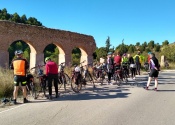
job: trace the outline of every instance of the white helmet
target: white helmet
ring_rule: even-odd
[[[80,67],[76,66],[78,67],[75,67],[75,72],[80,72]]]

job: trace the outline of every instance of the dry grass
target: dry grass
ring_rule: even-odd
[[[5,97],[11,97],[13,93],[13,71],[8,69],[5,69],[0,67],[0,80],[1,78],[0,83],[0,98]]]

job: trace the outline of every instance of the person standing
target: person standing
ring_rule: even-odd
[[[112,54],[113,53],[109,52],[107,58],[107,64],[108,78],[108,84],[111,84],[112,85],[111,81],[111,77],[112,77],[114,70],[113,72],[114,68],[114,62],[112,58]]]
[[[159,63],[157,58],[156,58],[154,53],[151,53],[150,56],[150,72],[149,77],[146,88],[147,91],[149,87],[152,79],[154,77],[155,82],[155,86],[154,90],[157,91],[158,83],[158,76],[159,72],[160,68],[159,70],[160,66]]]
[[[127,73],[127,74],[129,78],[129,73],[128,62],[128,58],[126,54],[127,53],[124,53],[122,59],[122,66]]]
[[[27,97],[26,86],[27,82],[26,75],[26,71],[29,67],[29,65],[26,59],[23,58],[23,51],[21,50],[17,50],[16,52],[15,50],[16,59],[14,59],[10,65],[10,69],[13,69],[14,71],[14,87],[13,98],[12,102],[13,104],[17,104],[17,99],[19,87],[19,85],[20,83],[22,87],[23,97],[24,98],[23,101],[25,103],[26,103],[29,101],[25,98]]]
[[[122,60],[120,55],[119,52],[117,52],[115,57],[114,58],[114,64],[116,67],[120,67],[121,66],[121,62]]]
[[[140,51],[138,51],[138,53],[133,57],[135,61],[136,67],[136,72],[139,76],[140,75],[141,63]]]
[[[58,68],[57,64],[53,61],[52,62],[50,57],[46,57],[45,60],[46,63],[45,68],[46,74],[48,81],[49,95],[48,99],[49,98],[51,101],[52,97],[52,81],[54,81],[55,92],[56,94],[55,98],[58,98]]]
[[[135,79],[136,71],[136,65],[133,58],[129,53],[128,56],[129,59],[128,59],[130,66],[131,75],[132,79],[136,80]]]

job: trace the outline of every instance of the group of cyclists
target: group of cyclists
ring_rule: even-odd
[[[114,55],[113,53],[109,52],[107,58],[107,63],[106,61],[108,76],[108,84],[112,84],[111,82],[111,78],[117,69],[118,70],[122,70],[124,66],[125,67],[127,68],[124,68],[126,71],[128,77],[130,77],[129,73],[130,74],[131,72],[131,78],[134,79],[135,79],[136,74],[140,75],[140,71],[142,59],[140,55],[142,53],[138,52],[133,58],[131,55],[132,54],[127,54],[125,53],[121,56],[119,52],[118,52]]]
[[[16,53],[15,54],[16,58],[14,59],[10,65],[10,69],[13,69],[14,71],[14,89],[12,102],[13,104],[17,104],[17,100],[18,92],[20,84],[21,84],[22,88],[23,96],[24,100],[23,101],[24,103],[28,103],[29,101],[27,99],[27,88],[26,90],[27,82],[27,76],[26,78],[27,71],[29,67],[29,64],[26,59],[23,58],[23,52],[22,50],[18,50],[14,52]],[[53,60],[52,62],[50,57],[46,57],[45,60],[46,64],[45,65],[45,74],[47,78],[48,82],[48,86],[49,94],[48,99],[52,99],[52,81],[54,81],[55,93],[55,98],[58,98],[59,94],[58,93],[58,66]]]
[[[115,76],[116,75],[114,75],[116,71],[121,70],[121,73],[124,69],[126,72],[127,77],[131,77],[134,80],[136,76],[137,75],[135,74],[140,75],[140,70],[143,59],[142,59],[140,51],[138,51],[138,52],[135,56],[131,56],[131,54],[127,54],[125,53],[121,56],[119,52],[118,51],[115,55],[111,52],[107,53],[107,58],[105,62],[103,62],[104,66],[106,67],[108,79],[108,84],[112,86],[111,78]],[[21,83],[23,93],[24,103],[30,102],[27,99],[27,92],[26,88],[27,82],[26,76],[28,67],[29,69],[29,64],[26,59],[23,58],[23,51],[19,50],[18,49],[15,53],[16,57],[12,62],[10,66],[10,68],[14,70],[14,88],[12,104],[16,104],[17,102],[18,90]],[[58,65],[48,57],[46,57],[45,60],[45,75],[47,76],[48,84],[48,88],[49,92],[48,99],[52,99],[52,81],[54,81],[55,93],[55,98],[59,98],[58,87]],[[148,52],[148,62],[150,69],[149,77],[147,85],[145,89],[149,90],[148,89],[153,76],[155,80],[155,90],[157,90],[158,82],[157,80],[159,68],[159,63],[157,59],[154,54],[150,52],[149,54]],[[121,77],[119,76],[121,80],[122,76],[121,74]]]

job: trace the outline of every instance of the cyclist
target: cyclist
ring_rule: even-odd
[[[119,67],[120,69],[122,59],[121,58],[121,57],[119,53],[120,52],[117,52],[115,58],[114,56],[114,61],[115,67]]]
[[[108,79],[108,84],[111,84],[112,86],[111,79],[111,78],[113,74],[114,66],[114,62],[112,58],[112,52],[109,52],[107,58],[107,65]]]
[[[136,71],[136,65],[133,58],[129,53],[128,55],[128,59],[130,66],[131,75],[132,79],[135,79]]]
[[[129,76],[129,72],[128,65],[129,61],[127,56],[126,53],[124,53],[122,59],[122,64],[124,69],[127,73],[128,77]]]
[[[151,53],[150,56],[150,66],[151,72],[150,70],[149,78],[147,83],[146,90],[148,90],[150,84],[153,77],[154,77],[155,81],[155,86],[154,90],[157,91],[158,83],[158,76],[159,72],[160,68],[159,70],[160,66],[159,63],[157,58],[156,58],[154,53]]]
[[[133,57],[135,61],[136,67],[136,72],[139,76],[140,74],[141,62],[140,51],[138,51],[138,53]]]
[[[52,82],[54,79],[54,83],[55,91],[56,95],[55,98],[58,98],[59,94],[58,96],[58,68],[57,64],[53,61],[52,62],[50,57],[46,57],[45,60],[46,63],[45,68],[46,74],[48,81],[49,94],[48,99],[50,99],[51,101],[52,97]]]
[[[23,58],[23,52],[22,50],[18,50],[16,51],[15,52],[16,58],[13,60],[10,66],[11,67],[9,68],[14,70],[14,87],[13,98],[12,102],[13,104],[17,104],[17,100],[16,102],[17,99],[19,87],[19,84],[21,84],[23,92],[23,98],[24,98],[23,102],[26,103],[29,101],[26,98],[27,94],[26,96],[26,83],[27,85],[26,76],[26,71],[29,67],[29,65],[26,59]]]

